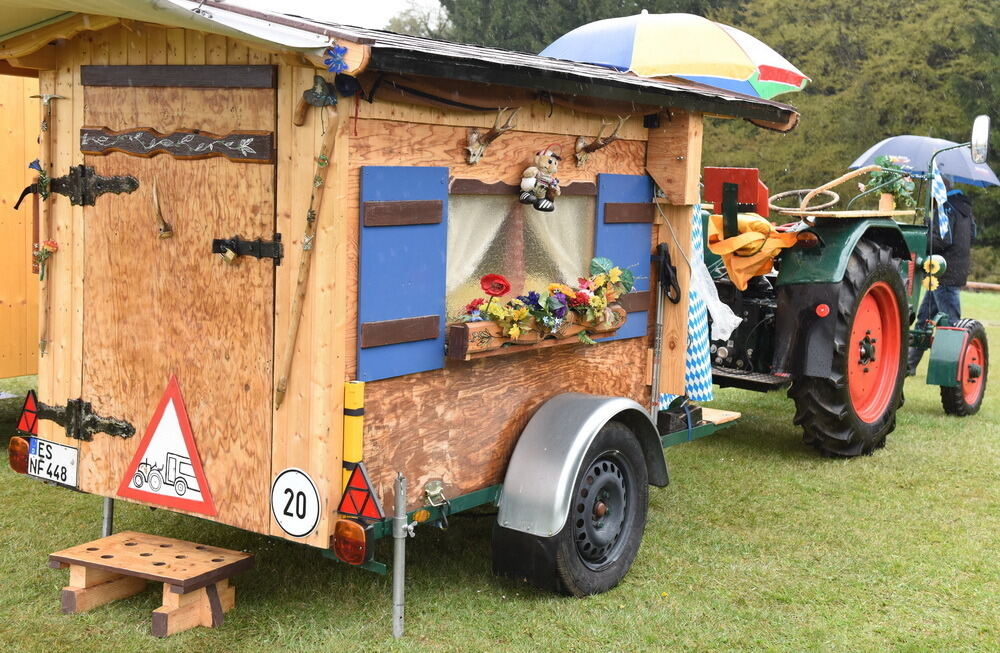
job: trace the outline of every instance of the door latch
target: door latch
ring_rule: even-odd
[[[212,244],[212,253],[221,255],[224,261],[232,264],[239,256],[251,256],[259,259],[264,258],[270,258],[275,261],[275,265],[279,265],[283,256],[283,247],[280,233],[275,233],[272,241],[265,241],[261,239],[251,240],[244,240],[237,235],[227,239],[213,239]]]

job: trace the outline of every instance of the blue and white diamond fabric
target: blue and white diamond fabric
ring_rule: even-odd
[[[950,242],[950,224],[945,209],[948,193],[941,174],[937,166],[937,162],[935,160],[933,165],[931,191],[937,207],[935,214],[937,216],[939,232],[942,239]]]
[[[689,289],[688,320],[688,333],[685,363],[685,391],[689,400],[702,402],[713,400],[712,374],[711,369],[708,314],[707,307],[703,297],[697,293],[692,285]],[[703,260],[703,229],[700,204],[695,204],[691,217],[692,227],[690,256],[692,264],[697,264]],[[660,409],[666,409],[679,395],[664,393],[659,397]]]

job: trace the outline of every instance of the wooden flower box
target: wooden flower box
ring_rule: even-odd
[[[492,321],[462,322],[448,323],[447,328],[447,358],[454,360],[467,360],[505,354],[510,354],[542,348],[570,344],[580,344],[579,335],[583,331],[594,340],[609,337],[625,324],[627,317],[625,309],[620,304],[610,304],[611,318],[607,320],[589,321],[577,314],[570,312],[561,328],[554,333],[545,334],[536,329],[525,331],[516,339],[504,335],[502,325]]]

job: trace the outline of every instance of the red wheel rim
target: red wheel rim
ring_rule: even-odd
[[[969,405],[975,405],[981,397],[985,383],[985,377],[986,373],[984,351],[982,343],[978,338],[972,338],[966,346],[964,353],[960,370],[960,380],[965,403]]]
[[[852,406],[857,417],[867,423],[873,423],[883,416],[894,394],[901,360],[901,316],[895,293],[887,282],[877,282],[870,287],[862,298],[853,321],[848,350],[848,386]]]

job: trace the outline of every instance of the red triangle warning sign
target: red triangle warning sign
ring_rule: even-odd
[[[22,434],[37,436],[38,432],[37,398],[34,390],[29,390],[26,397],[23,407],[22,412],[17,425],[16,430]]]
[[[384,519],[385,516],[380,503],[371,488],[372,487],[363,463],[358,463],[351,473],[340,504],[338,510],[342,515],[359,517],[379,520]]]
[[[166,389],[118,489],[119,496],[212,516],[217,515],[214,503],[195,444],[188,416],[176,376],[171,376]]]

